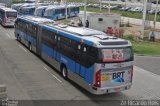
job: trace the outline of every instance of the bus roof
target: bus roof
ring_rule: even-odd
[[[48,7],[49,6],[40,6],[35,9],[44,9]]]
[[[109,46],[113,45],[111,46],[120,46],[124,45],[131,46],[131,44],[127,41],[126,40],[111,36],[110,36],[105,33],[101,31],[98,31],[93,29],[82,27],[78,27],[70,26],[62,25],[62,26],[57,24],[51,25],[51,24],[49,25],[45,25],[45,27],[51,29],[49,30],[54,31],[58,32],[57,31],[65,33],[64,36],[69,37],[81,42],[83,40],[85,40],[85,43],[89,45],[93,46],[94,44],[99,47],[106,47],[107,45]]]
[[[56,4],[55,6],[51,6],[46,9],[47,10],[56,9],[60,9],[65,8],[65,6],[59,5],[57,6]]]
[[[61,36],[69,37],[69,38],[80,42],[84,41],[84,43],[89,45],[92,46],[101,47],[99,48],[108,47],[118,47],[131,46],[131,43],[129,41],[122,39],[107,35],[107,34],[101,31],[96,30],[88,28],[82,27],[78,27],[61,24],[56,24],[53,20],[39,17],[33,16],[22,16],[17,19],[22,19],[22,20],[32,24],[41,24],[43,27],[44,28],[50,31],[57,33],[61,33],[63,35]]]
[[[31,16],[25,15],[27,16],[23,16],[16,18],[18,19],[28,21],[30,21],[37,24],[42,23],[47,23],[45,22],[50,23],[54,23],[54,21],[53,20],[40,17],[35,16]]]
[[[5,8],[0,8],[2,10],[8,12],[6,11],[11,12],[17,12],[17,11],[11,8],[3,7]]]
[[[27,7],[22,7],[22,9],[25,8],[25,9],[36,8],[36,6],[29,6]]]

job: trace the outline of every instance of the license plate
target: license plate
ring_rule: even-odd
[[[101,78],[102,81],[109,81],[111,79],[109,75],[103,75]]]

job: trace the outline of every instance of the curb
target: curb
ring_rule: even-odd
[[[160,57],[160,55],[152,55],[140,54],[133,54],[136,56],[142,56],[155,57]]]

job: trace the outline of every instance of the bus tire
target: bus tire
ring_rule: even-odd
[[[63,78],[66,79],[68,78],[68,73],[67,69],[65,65],[62,65],[61,71],[62,75]]]
[[[32,46],[30,42],[29,41],[28,47],[30,52],[32,52]]]

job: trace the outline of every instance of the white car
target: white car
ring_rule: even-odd
[[[137,7],[133,8],[129,11],[136,12],[142,12],[143,10],[143,8],[141,7]]]

